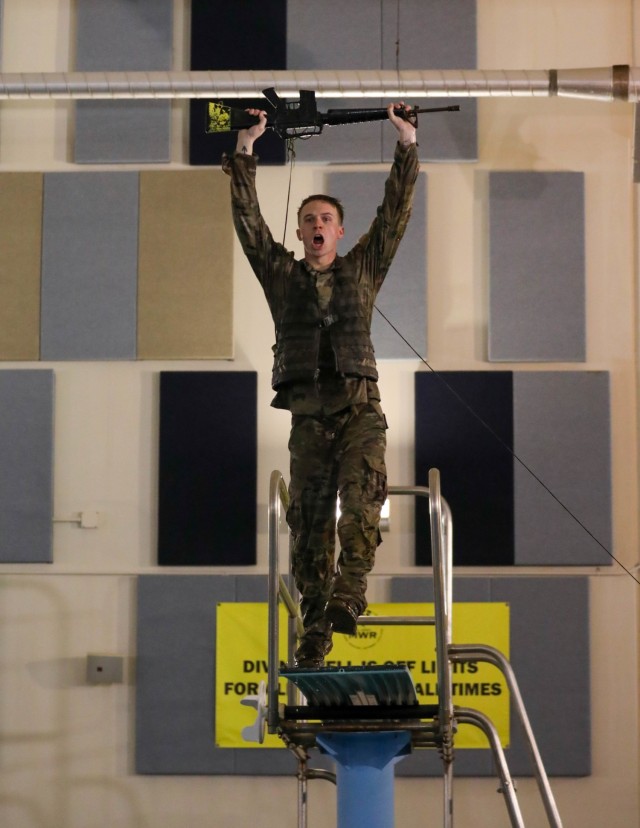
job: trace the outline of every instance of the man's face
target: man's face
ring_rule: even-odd
[[[317,266],[327,266],[335,259],[337,252],[337,243],[344,235],[344,228],[340,222],[339,214],[335,206],[322,200],[314,200],[305,204],[299,218],[299,226],[297,230],[297,238],[303,242],[306,260]]]

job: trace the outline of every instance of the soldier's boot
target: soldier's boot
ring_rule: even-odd
[[[354,581],[339,575],[335,578],[332,594],[325,608],[325,617],[332,625],[333,631],[352,636],[356,634],[358,617],[363,613],[367,606],[364,590],[358,578]]]
[[[332,626],[326,619],[321,619],[305,628],[304,632],[300,639],[298,647],[294,654],[294,667],[310,667],[317,668],[323,666],[325,656],[332,650]]]

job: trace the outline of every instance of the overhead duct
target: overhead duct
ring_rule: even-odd
[[[345,98],[382,97],[412,99],[423,97],[560,97],[601,100],[639,101],[640,68],[624,65],[604,68],[549,70],[428,70],[378,71],[374,70],[238,71],[17,73],[0,73],[0,100],[67,99],[241,98],[257,97],[264,88],[274,87],[281,97],[297,97],[301,89],[314,91],[319,98]]]

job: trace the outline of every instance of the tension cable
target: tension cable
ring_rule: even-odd
[[[459,402],[494,438],[538,483],[556,502],[589,536],[592,540],[636,582],[640,585],[638,577],[620,561],[544,482],[535,472],[502,438],[492,427],[437,370],[432,367],[425,357],[421,355],[400,331],[378,307],[374,305],[375,309],[380,315],[417,357]]]

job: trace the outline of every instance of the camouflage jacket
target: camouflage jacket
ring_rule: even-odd
[[[317,374],[321,330],[325,328],[308,270],[292,253],[274,239],[261,214],[256,191],[256,157],[237,153],[223,158],[223,168],[231,177],[231,196],[234,225],[245,254],[262,286],[275,324],[276,337],[272,383],[274,388],[293,383],[312,381]],[[346,255],[335,259],[336,284],[330,336],[338,374],[375,380],[377,375],[370,337],[370,327],[375,299],[387,273],[410,217],[414,189],[419,167],[416,145],[404,148],[397,144],[393,165],[385,186],[384,198],[369,229]]]

